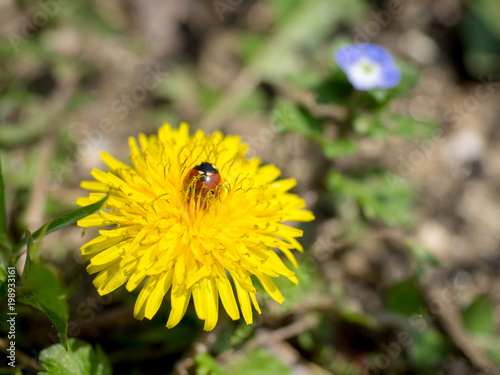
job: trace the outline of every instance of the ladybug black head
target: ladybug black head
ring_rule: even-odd
[[[216,167],[212,164],[207,162],[202,162],[194,167],[194,169],[206,175],[209,175],[213,173],[218,173],[218,171]]]

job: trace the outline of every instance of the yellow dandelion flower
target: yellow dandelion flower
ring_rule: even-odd
[[[224,136],[219,131],[209,136],[200,131],[190,137],[188,124],[181,124],[180,129],[173,129],[166,123],[155,136],[139,135],[139,146],[134,138],[129,139],[132,167],[103,152],[101,157],[110,169],[108,173],[95,169],[91,172],[96,181],[83,181],[80,187],[92,191],[88,197],[78,199],[77,203],[82,206],[95,202],[110,194],[101,211],[78,221],[78,225],[85,228],[113,225],[112,229],[99,230],[100,236],[85,244],[81,249],[84,260],[91,260],[87,269],[90,275],[97,273],[93,283],[102,296],[124,285],[130,292],[145,281],[135,304],[134,315],[137,319],[152,318],[158,310],[166,294],[170,291],[171,309],[166,327],[171,328],[178,324],[184,315],[192,296],[196,313],[204,322],[204,330],[212,330],[217,323],[219,311],[219,297],[227,313],[234,320],[239,319],[240,314],[234,291],[235,288],[242,315],[248,325],[252,323],[252,306],[261,313],[251,275],[255,275],[268,294],[279,303],[285,300],[271,279],[282,275],[297,283],[294,273],[286,267],[273,248],[280,249],[297,268],[291,249],[303,250],[296,238],[302,236],[302,230],[282,224],[286,221],[309,221],[314,219],[311,212],[303,209],[304,201],[296,195],[286,192],[296,184],[294,179],[276,180],[281,172],[273,165],[260,166],[259,158],[245,159],[248,147],[236,136]],[[210,163],[222,178],[213,190],[204,177],[191,170],[201,163]]]

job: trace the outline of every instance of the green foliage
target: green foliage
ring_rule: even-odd
[[[68,341],[68,350],[62,344],[56,344],[42,351],[39,358],[41,365],[47,370],[39,374],[54,375],[65,375],[69,374],[76,375],[112,375],[112,370],[110,364],[102,348],[98,344],[95,350],[90,344],[81,340],[70,338]]]
[[[475,343],[484,351],[497,366],[500,366],[500,341],[498,338],[498,332],[495,320],[495,311],[493,301],[488,295],[480,295],[466,308],[462,312],[462,320],[465,328],[474,338]]]
[[[200,353],[195,357],[196,369],[196,375],[229,375],[217,362],[210,354],[206,353]]]
[[[107,198],[107,195],[106,197],[97,202],[87,206],[81,207],[75,210],[61,216],[51,221],[43,227],[34,232],[32,235],[33,240],[37,240],[37,239],[42,237],[42,233],[46,235],[73,224],[91,214],[95,212],[103,205]],[[18,248],[27,243],[30,237],[26,237],[18,244]]]
[[[353,105],[356,110],[356,114],[367,111],[374,114],[381,113],[394,99],[408,94],[417,81],[419,76],[417,70],[407,65],[400,66],[402,77],[400,84],[390,89],[375,89],[368,91],[356,91],[348,80],[346,74],[332,61],[332,67],[328,76],[323,79],[323,81],[313,88],[318,103],[326,104],[330,103],[343,106]]]
[[[446,356],[448,349],[448,345],[439,331],[435,329],[431,328],[421,332],[413,331],[411,335],[412,337],[412,343],[408,348],[410,356],[418,368],[422,369],[423,373],[430,375],[436,373],[433,371],[429,372],[429,369],[441,363],[443,358]]]
[[[392,286],[387,292],[385,297],[386,301],[386,306],[388,310],[404,315],[409,316],[419,313],[425,306],[425,301],[416,285],[415,281],[413,279],[409,279]]]
[[[344,199],[354,199],[361,209],[365,217],[370,220],[378,219],[390,226],[408,226],[412,224],[413,220],[412,209],[414,202],[414,197],[411,189],[409,185],[404,183],[391,184],[392,175],[387,172],[374,169],[375,170],[360,171],[351,177],[347,177],[336,171],[330,171],[328,175],[328,186],[329,190],[336,201]]]
[[[438,267],[440,264],[439,260],[432,254],[428,248],[421,244],[417,242],[409,240],[405,240],[403,243],[404,248],[408,251],[409,254],[416,264],[416,268],[415,275],[418,281],[424,273],[426,266]]]
[[[416,120],[410,117],[400,115],[386,116],[382,121],[386,124],[389,131],[393,134],[403,137],[403,138],[415,140],[432,138],[436,131],[436,124],[426,121],[422,121]]]
[[[436,130],[435,124],[431,122],[419,121],[407,116],[397,115],[390,115],[384,112],[370,113],[359,112],[355,117],[353,125],[356,133],[360,135],[376,138],[385,141],[391,136],[395,135],[404,138],[412,140],[425,139],[432,137]]]
[[[1,244],[0,247],[0,295],[3,296],[4,292],[3,286],[7,280],[8,276],[7,272],[7,268],[10,262],[8,254],[9,249],[5,248],[3,248]]]
[[[60,281],[52,269],[42,264],[39,255],[39,249],[47,227],[43,227],[40,236],[40,240],[31,244],[28,248],[28,252],[24,269],[21,279],[17,288],[17,295],[18,301],[33,307],[45,313],[52,322],[57,330],[59,339],[65,348],[67,344],[68,312],[67,298]]]
[[[494,310],[492,300],[486,295],[480,296],[462,312],[462,317],[465,328],[472,334],[485,334],[489,335],[495,333]]]
[[[343,138],[343,139],[330,140],[325,135],[325,127],[324,122],[315,118],[304,108],[296,105],[288,101],[280,100],[274,108],[272,114],[273,121],[276,127],[282,131],[290,132],[302,135],[319,144],[322,148],[325,157],[331,160],[335,159],[341,156],[352,155],[357,151],[357,147],[353,140]]]
[[[230,358],[224,367],[229,375],[234,375],[232,374],[245,375],[270,374],[291,375],[293,374],[292,370],[279,358],[270,354],[266,350],[259,348],[243,354],[236,355]]]
[[[8,254],[10,250],[7,245],[8,238],[7,231],[6,221],[7,219],[6,215],[5,198],[5,189],[3,176],[1,158],[0,154],[0,290],[1,288],[0,294],[3,294],[3,290],[2,285],[6,282],[7,278],[7,268],[9,264],[9,258]]]
[[[324,104],[333,103],[339,105],[347,105],[349,98],[353,92],[353,88],[344,73],[337,69],[331,76],[325,79],[318,85],[314,89],[316,95],[316,99],[318,103]]]
[[[409,116],[404,96],[409,96],[420,75],[417,69],[405,62],[410,54],[396,42],[403,17],[393,17],[387,29],[383,24],[376,39],[397,47],[402,57],[397,62],[403,77],[400,84],[388,90],[356,91],[333,59],[333,53],[361,29],[383,22],[376,16],[387,9],[389,1],[373,4],[365,0],[311,0],[307,2],[272,0],[255,4],[221,0],[229,9],[221,26],[212,9],[198,22],[187,13],[171,12],[165,35],[141,35],[145,27],[129,27],[149,15],[147,6],[112,4],[75,0],[62,6],[50,0],[35,2],[17,1],[15,12],[24,23],[49,13],[48,23],[13,47],[8,40],[0,41],[0,152],[4,165],[0,167],[0,296],[4,291],[1,285],[6,279],[6,267],[14,264],[29,244],[25,270],[18,284],[19,322],[16,334],[20,332],[19,352],[31,353],[31,341],[42,346],[44,329],[30,331],[40,314],[23,303],[42,311],[53,321],[62,343],[43,350],[40,360],[47,374],[111,374],[111,367],[101,348],[71,338],[65,343],[68,320],[67,292],[55,270],[60,269],[70,284],[76,286],[75,308],[70,311],[71,322],[83,322],[81,306],[101,312],[102,307],[86,301],[95,291],[88,277],[81,278],[84,267],[68,257],[68,248],[77,242],[64,239],[50,248],[50,260],[43,262],[37,252],[44,235],[42,228],[18,244],[11,243],[24,229],[21,222],[33,200],[34,182],[44,169],[68,160],[68,151],[75,154],[79,145],[64,132],[70,121],[93,121],[102,116],[116,116],[110,103],[141,85],[140,65],[168,61],[166,77],[140,101],[131,104],[129,117],[116,122],[123,136],[128,126],[151,135],[164,120],[174,125],[184,120],[208,132],[219,129],[237,134],[246,117],[258,112],[258,118],[273,117],[274,130],[310,140],[319,150],[310,161],[313,179],[297,190],[315,206],[317,220],[304,228],[305,253],[295,272],[300,284],[295,285],[284,277],[272,278],[285,298],[281,306],[261,292],[263,312],[250,326],[242,320],[218,327],[218,342],[208,349],[221,357],[205,353],[195,357],[197,375],[290,374],[291,370],[277,356],[262,349],[248,351],[244,346],[262,331],[283,328],[305,312],[319,318],[321,324],[286,340],[312,368],[319,366],[336,375],[366,374],[364,359],[377,352],[380,331],[393,330],[365,312],[364,296],[377,295],[370,307],[384,305],[380,313],[403,321],[428,307],[419,290],[420,278],[428,268],[440,265],[428,248],[402,234],[410,230],[416,210],[414,193],[406,180],[388,172],[384,163],[394,154],[376,155],[368,146],[383,147],[396,138],[422,143],[436,134],[436,124]],[[437,13],[438,31],[447,33],[439,48],[461,36],[464,57],[446,56],[446,48],[440,49],[440,67],[428,65],[418,92],[433,96],[433,86],[460,95],[475,92],[470,80],[497,72],[500,65],[500,29],[498,0],[480,0],[466,4],[461,21],[452,16],[454,32],[450,34]],[[130,310],[111,323],[109,330],[99,336],[100,326],[90,322],[84,335],[93,343],[99,342],[104,334],[109,354],[120,373],[146,374],[157,364],[171,366],[191,347],[202,328],[191,304],[182,323],[168,331],[161,318],[135,323]],[[386,226],[397,230],[414,270],[407,279],[385,289],[368,272],[352,280],[349,267],[340,270],[346,253],[385,245],[385,241],[369,242],[371,234],[384,238]],[[428,319],[425,330],[410,329],[411,343],[379,373],[433,375],[445,372],[443,363],[466,358],[449,343],[450,338]],[[500,346],[494,300],[483,294],[463,310],[463,324],[476,345],[500,366]],[[71,210],[77,173],[66,173],[62,190],[45,192],[43,217],[56,217]],[[326,261],[313,264],[311,251],[307,247],[324,219],[338,223]],[[45,235],[69,225],[99,209],[104,200],[59,217],[45,226]],[[132,293],[113,292],[114,314],[132,307],[139,291]],[[40,140],[54,138],[53,159],[40,164]],[[454,90],[449,77],[470,83],[469,90]],[[375,343],[360,355],[355,344],[362,338]],[[310,101],[294,100],[295,95],[281,95],[288,88],[310,97]],[[15,219],[6,227],[5,189],[2,179],[8,183],[7,217]],[[436,39],[436,30],[423,30],[425,34],[415,40]],[[231,82],[218,74],[227,66],[231,68]],[[335,306],[315,306],[314,302],[324,297]],[[439,83],[427,86],[428,80],[438,73]],[[301,172],[299,163],[283,173]],[[264,163],[272,162],[273,155],[263,153]],[[168,314],[168,297],[160,310]],[[214,77],[209,77],[215,64],[220,64]],[[279,159],[282,150],[278,141],[275,152]],[[173,48],[162,48],[174,38]],[[213,116],[210,127],[203,122]],[[178,28],[180,35],[170,33]]]
[[[498,68],[500,61],[500,27],[498,21],[500,14],[498,3],[494,0],[482,0],[471,3],[459,25],[459,31],[464,41],[465,53],[465,64],[468,71],[471,76],[486,75],[493,73],[499,74]]]
[[[7,237],[7,229],[5,199],[5,190],[3,174],[2,169],[2,165],[1,156],[0,159],[0,242],[4,242]]]
[[[247,375],[268,374],[293,375],[292,370],[280,359],[268,353],[266,350],[260,348],[233,356],[223,365],[218,363],[210,354],[206,353],[198,354],[195,359],[196,367],[196,375]]]

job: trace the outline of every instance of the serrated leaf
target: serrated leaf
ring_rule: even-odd
[[[485,295],[483,295],[478,298],[462,312],[462,317],[465,328],[471,333],[476,334],[491,334],[495,332],[495,323],[493,318],[494,314],[494,309],[492,301],[490,297]]]
[[[66,299],[66,295],[60,282],[52,270],[41,263],[38,252],[42,241],[40,240],[29,246],[24,269],[21,279],[17,288],[17,295],[18,301],[33,307],[45,313],[55,326],[60,341],[66,348],[67,344],[68,311],[68,307]],[[45,226],[41,233],[42,239],[45,232]]]
[[[103,205],[107,198],[107,196],[99,201],[90,205],[82,207],[61,216],[53,220],[46,224],[41,228],[36,231],[32,234],[33,240],[34,241],[41,237],[42,229],[46,227],[45,235],[49,234],[63,228],[75,223],[78,221],[95,212]],[[29,239],[30,238],[26,237],[15,247],[19,248],[28,243]]]
[[[40,353],[40,364],[44,367],[46,371],[38,373],[45,375],[65,375],[69,374],[76,375],[112,375],[112,369],[107,357],[99,345],[95,349],[88,343],[71,337],[68,341],[68,351],[60,344],[56,344],[44,350]]]

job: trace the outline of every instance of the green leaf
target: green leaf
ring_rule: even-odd
[[[437,267],[440,265],[439,260],[432,254],[428,248],[421,244],[410,240],[405,240],[403,243],[404,246],[410,254],[417,264],[416,277],[419,278],[423,275],[424,271],[424,266],[427,265]]]
[[[81,340],[70,338],[68,341],[68,351],[60,344],[53,345],[40,353],[40,362],[46,371],[38,374],[49,375],[65,375],[69,374],[76,375],[112,375],[112,369],[108,359],[101,347],[99,346],[94,350],[90,344]]]
[[[215,105],[219,99],[220,94],[215,90],[206,86],[202,85],[198,82],[197,81],[198,91],[197,89],[198,97],[198,101],[200,105],[203,109],[205,111],[207,111]]]
[[[361,112],[356,114],[353,123],[353,127],[356,133],[363,136],[368,136],[373,137],[380,140],[386,141],[388,138],[391,132],[383,122],[378,117],[371,114],[365,114]]]
[[[241,101],[238,105],[236,109],[238,113],[247,113],[252,114],[256,112],[261,111],[265,106],[266,101],[265,96],[262,90],[258,89],[255,90]]]
[[[49,234],[72,224],[73,224],[98,210],[102,206],[106,200],[107,196],[101,200],[97,202],[87,206],[81,207],[73,211],[63,215],[51,221],[43,227],[34,232],[32,235],[34,241],[40,238],[41,233],[43,228],[47,227],[46,230],[45,235]],[[24,245],[28,244],[29,238],[25,237],[16,247],[18,249]]]
[[[385,171],[376,169],[355,171],[351,177],[344,176],[335,171],[330,171],[328,175],[328,185],[332,198],[337,201],[337,205],[341,204],[338,200],[345,199],[350,200],[354,199],[361,209],[365,217],[371,220],[378,219],[390,226],[410,226],[413,221],[413,214],[414,196],[410,186],[405,180],[398,180],[391,174]]]
[[[236,355],[229,359],[225,366],[224,366],[229,374],[248,375],[265,374],[269,374],[292,375],[293,373],[289,367],[279,358],[270,354],[266,350],[259,348],[242,355]]]
[[[349,139],[340,139],[333,141],[323,139],[319,142],[322,147],[323,152],[326,158],[330,160],[334,160],[342,156],[353,155],[358,151],[357,144],[353,140]]]
[[[408,349],[410,355],[417,366],[423,369],[427,369],[431,366],[441,363],[446,356],[448,348],[447,344],[440,332],[433,328],[429,328],[422,332],[414,331],[412,333],[412,345],[410,345]],[[437,373],[433,371],[432,373]]]
[[[7,238],[6,208],[5,205],[5,189],[3,177],[2,168],[1,157],[0,159],[0,241],[2,241]]]
[[[415,118],[399,115],[392,115],[386,118],[379,117],[378,121],[384,124],[383,126],[387,127],[389,132],[411,140],[431,138],[435,133],[437,129],[437,125],[429,121],[424,121],[413,119]]]
[[[17,295],[18,301],[33,307],[45,313],[55,326],[60,341],[66,348],[67,344],[68,310],[67,297],[59,280],[51,269],[40,263],[39,250],[42,241],[40,240],[29,246],[23,274],[17,288]],[[45,231],[45,226],[41,232],[41,237],[43,238]]]
[[[210,354],[206,353],[200,353],[195,357],[196,369],[196,375],[226,375],[228,374],[220,365]]]
[[[407,280],[392,286],[386,293],[386,305],[387,309],[400,314],[408,316],[419,313],[420,310],[425,306],[425,302],[413,279],[409,279]]]
[[[465,328],[471,333],[476,334],[491,334],[495,332],[494,311],[493,304],[489,296],[483,295],[478,298],[462,312],[462,317]]]
[[[498,22],[500,12],[497,0],[479,0],[471,3],[461,20],[459,26],[460,38],[463,42],[464,48],[464,60],[467,71],[470,75],[475,77],[483,75],[497,74],[500,60],[500,26]]]
[[[7,267],[8,268],[10,264],[10,258],[9,251],[6,247],[5,249],[0,243],[0,296],[1,294],[2,296],[4,291],[3,286],[6,282],[8,277]]]
[[[272,119],[276,127],[281,131],[287,131],[292,132],[313,138],[317,137],[319,138],[323,138],[323,123],[312,116],[305,108],[298,106],[291,102],[286,100],[279,100],[272,112]]]
[[[1,157],[0,153],[0,294],[3,290],[2,286],[7,280],[7,268],[10,262],[10,249],[7,245],[8,241],[7,228],[7,216],[5,202],[5,188],[2,168]]]
[[[407,116],[390,114],[386,110],[374,113],[368,113],[358,112],[355,117],[353,127],[357,134],[373,137],[382,140],[387,140],[390,135],[395,135],[412,140],[423,140],[434,137],[437,129],[436,124],[429,121],[421,121]],[[424,147],[437,147],[431,143],[429,145],[425,144]]]
[[[353,87],[347,79],[346,75],[337,68],[330,77],[322,82],[313,89],[316,94],[316,100],[318,103],[325,104],[334,103],[338,105],[347,105],[349,99],[353,91]]]
[[[314,118],[308,110],[289,101],[283,100],[279,100],[272,112],[272,119],[275,126],[279,131],[284,131],[291,132],[302,135],[319,144],[322,148],[324,155],[329,159],[334,159],[341,156],[354,154],[357,150],[357,146],[353,141],[346,139],[328,139],[324,133],[324,125],[322,121]]]
[[[23,374],[20,369],[14,369],[11,367],[0,367],[0,374],[11,375],[23,375]]]

